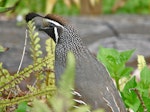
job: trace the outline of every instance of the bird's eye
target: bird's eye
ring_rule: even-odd
[[[55,27],[55,24],[51,23],[52,22],[43,21],[43,26],[46,27]]]
[[[48,26],[50,27],[54,27],[56,26],[52,23],[48,23]]]

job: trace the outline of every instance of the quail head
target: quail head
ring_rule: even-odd
[[[82,41],[79,34],[75,28],[68,22],[62,18],[62,17],[50,14],[44,17],[40,15],[33,13],[29,13],[26,17],[27,22],[36,17],[42,17],[45,22],[44,26],[41,25],[41,26],[40,30],[45,32],[47,34],[54,40],[56,44],[55,55],[55,69],[56,85],[57,85],[60,79],[60,78],[64,71],[66,67],[66,60],[67,52],[70,51],[75,55],[76,63],[75,84],[75,91],[76,95],[80,96],[82,98],[74,101],[84,104],[89,104],[92,108],[93,109],[102,108],[107,112],[126,112],[124,104],[110,76],[103,64],[96,59],[89,51]]]

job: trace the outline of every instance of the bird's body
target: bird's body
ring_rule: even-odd
[[[60,78],[66,67],[66,63],[62,63],[62,62],[66,62],[66,56],[68,51],[72,51],[74,53],[76,61],[76,67],[75,86],[76,90],[78,93],[82,93],[82,100],[88,104],[92,105],[92,108],[95,109],[100,108],[100,107],[105,109],[106,112],[125,112],[125,109],[119,94],[116,88],[115,87],[113,82],[105,68],[102,64],[103,63],[98,62],[95,58],[89,51],[87,48],[82,42],[76,30],[72,30],[75,31],[72,33],[75,33],[73,37],[71,36],[72,34],[62,37],[59,39],[59,43],[56,46],[55,64],[56,82],[57,83],[59,82]],[[70,26],[66,26],[69,30],[73,27]],[[62,33],[67,33],[68,35],[68,30],[67,30]],[[62,34],[65,35],[67,34]],[[121,106],[122,104],[122,108]]]
[[[124,105],[121,99],[117,89],[116,89],[114,84],[109,74],[105,68],[102,63],[98,62],[96,58],[92,55],[84,44],[83,44],[81,39],[77,31],[69,24],[61,20],[60,22],[58,17],[56,20],[51,16],[49,15],[45,17],[42,17],[48,19],[47,22],[50,22],[54,24],[54,30],[53,28],[54,34],[50,34],[51,30],[49,33],[48,29],[49,30],[52,28],[47,28],[48,26],[42,31],[44,31],[50,36],[55,35],[55,37],[52,37],[56,43],[55,60],[55,69],[56,85],[57,85],[59,81],[61,76],[66,68],[66,60],[67,54],[70,50],[75,55],[76,63],[75,85],[75,90],[81,95],[81,99],[92,107],[92,109],[102,108],[107,112],[126,112]],[[55,22],[56,23],[58,24],[56,26]]]

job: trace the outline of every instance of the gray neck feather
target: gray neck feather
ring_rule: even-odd
[[[69,51],[73,52],[76,58],[81,56],[85,54],[86,51],[84,50],[86,50],[85,47],[82,42],[80,36],[79,36],[77,31],[71,26],[65,26],[66,29],[64,29],[60,37],[59,36],[59,40],[57,44],[56,43],[55,59],[55,73],[57,74],[56,77],[56,82],[57,82],[64,71],[64,70],[66,67],[66,59],[68,51]]]

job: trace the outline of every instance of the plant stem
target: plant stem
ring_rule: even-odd
[[[119,83],[119,79],[117,77],[115,80],[117,89],[120,91]]]

